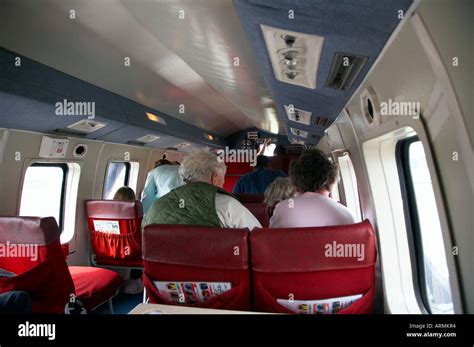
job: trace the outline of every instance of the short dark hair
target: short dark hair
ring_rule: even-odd
[[[324,190],[330,190],[333,184],[336,182],[338,173],[338,166],[330,161],[323,152],[317,149],[311,149],[309,150],[305,150],[295,162],[291,165],[290,178],[294,186],[303,192],[316,192]]]
[[[163,165],[172,165],[172,162],[168,161],[170,160],[165,159],[161,159],[156,162],[155,163],[155,168]]]
[[[258,155],[257,157],[256,168],[268,168],[270,165],[270,159],[266,156],[262,155]]]

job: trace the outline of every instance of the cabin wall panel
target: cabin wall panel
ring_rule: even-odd
[[[354,125],[354,130],[360,144],[366,141],[406,126],[412,127],[424,143],[428,161],[433,181],[438,208],[446,207],[446,214],[442,211],[440,219],[450,226],[450,230],[444,230],[445,235],[451,235],[451,241],[462,249],[458,259],[458,270],[465,298],[465,309],[470,313],[474,312],[474,297],[468,293],[468,288],[474,287],[472,254],[474,245],[472,227],[474,223],[472,212],[473,194],[470,178],[473,157],[462,157],[457,162],[452,160],[454,152],[470,154],[473,149],[460,140],[463,130],[455,114],[455,100],[449,98],[449,85],[439,77],[439,73],[430,63],[430,59],[415,31],[413,21],[408,21],[382,57],[370,75],[346,106]],[[424,2],[420,10],[428,30],[435,39],[436,48],[440,51],[445,65],[450,63],[453,55],[457,53],[461,56],[466,54],[467,47],[459,47],[464,43],[470,41],[466,37],[466,14],[459,13],[463,6],[443,6],[442,1]],[[420,102],[422,119],[415,119],[409,116],[382,116],[381,124],[374,127],[369,126],[361,110],[360,96],[365,87],[371,87],[375,90],[379,102],[391,100]],[[455,93],[463,109],[472,110],[472,100],[465,97],[466,90],[473,90],[467,86],[468,69],[458,70],[448,67],[447,71],[452,80]],[[352,134],[346,118],[340,115],[336,123],[344,142],[344,146],[351,151],[351,147],[359,145],[351,139]],[[443,114],[435,116],[435,107],[433,100],[438,88],[442,90],[449,109]],[[445,33],[446,23],[442,18],[459,16],[461,24],[453,23],[449,30],[449,35]],[[365,165],[359,162],[359,153],[353,159],[356,172]],[[468,131],[472,138],[472,120],[466,121]],[[361,190],[361,200],[366,201],[367,190]],[[439,117],[444,118],[435,131],[435,122],[440,122]],[[340,145],[336,139],[336,143],[328,145],[334,147]],[[366,185],[366,178],[363,178],[362,186]],[[447,249],[448,258],[452,251]],[[462,70],[464,75],[458,78]],[[447,262],[452,263],[452,259]]]
[[[80,164],[81,170],[78,191],[74,237],[70,244],[71,253],[68,258],[68,264],[73,265],[90,265],[90,243],[88,227],[85,215],[84,202],[89,199],[101,199],[107,166],[110,160],[124,160],[124,153],[129,152],[131,161],[139,162],[139,172],[136,192],[139,199],[148,171],[154,167],[154,163],[166,153],[169,160],[180,161],[182,153],[174,151],[108,143],[86,139],[70,138],[66,157],[55,160],[39,158],[38,155],[42,137],[51,135],[32,132],[4,129],[0,129],[0,216],[11,216],[18,215],[20,203],[23,175],[27,165],[31,160],[61,162],[74,162]],[[82,158],[74,158],[73,149],[78,144],[85,144],[88,148],[86,156]],[[17,153],[21,155],[21,160],[14,160]]]

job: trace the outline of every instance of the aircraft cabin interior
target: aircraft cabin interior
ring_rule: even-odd
[[[317,315],[368,314],[453,315],[474,313],[474,210],[473,26],[474,2],[466,0],[315,0],[0,0],[0,313],[35,313],[107,315],[176,314],[288,314]]]

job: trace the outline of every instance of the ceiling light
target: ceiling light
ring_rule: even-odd
[[[158,123],[166,126],[167,124],[165,119],[161,117],[148,112],[146,112],[147,118],[152,121],[156,123]]]

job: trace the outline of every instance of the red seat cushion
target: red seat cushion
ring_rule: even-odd
[[[85,307],[89,311],[110,299],[111,297],[115,295],[119,287],[122,285],[123,281],[121,277],[115,272],[110,270],[100,268],[76,266],[70,266],[69,270],[74,283],[77,298],[84,303]]]

